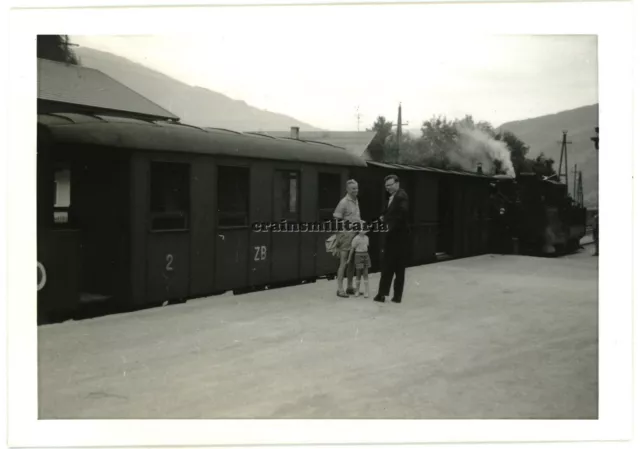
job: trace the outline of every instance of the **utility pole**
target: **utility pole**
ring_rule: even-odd
[[[568,131],[564,130],[563,133],[563,138],[561,144],[562,144],[561,151],[559,168],[558,173],[558,177],[561,183],[564,175],[565,184],[568,186],[568,165],[567,148],[567,144],[572,144],[572,142],[567,140],[567,135]],[[564,168],[564,174],[563,171],[563,166]]]
[[[573,197],[577,202],[577,179],[578,173],[577,168],[577,164],[574,164],[573,175]]]
[[[584,207],[583,187],[582,178],[582,171],[580,171],[578,177],[577,198],[578,204],[579,202],[580,207]]]
[[[402,120],[402,110],[401,103],[399,103],[398,112],[398,120],[396,125],[395,125],[397,129],[397,144],[398,156],[400,155],[402,131],[402,127],[403,125],[407,125],[410,123],[403,123]]]
[[[360,129],[361,114],[359,112],[359,105],[356,109],[357,127],[358,133]]]

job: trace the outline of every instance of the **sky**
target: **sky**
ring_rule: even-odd
[[[598,103],[597,40],[596,36],[464,35],[422,36],[414,31],[403,32],[403,27],[411,28],[407,23],[381,34],[376,28],[346,23],[333,16],[330,31],[300,16],[274,15],[264,20],[251,16],[240,26],[233,20],[214,20],[208,30],[197,34],[122,36],[70,36],[73,43],[126,57],[188,84],[208,88],[261,109],[285,114],[317,127],[335,130],[357,130],[370,126],[379,114],[396,121],[398,104],[402,101],[403,121],[410,123],[407,128],[419,129],[423,121],[437,114],[458,119],[469,113],[477,120],[486,120],[496,126],[508,121],[524,119]]]

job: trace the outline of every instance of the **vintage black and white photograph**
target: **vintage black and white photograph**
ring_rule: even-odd
[[[371,81],[355,68],[383,49],[373,47],[355,56],[347,46],[321,39],[322,48],[347,67],[301,63],[298,45],[289,44],[286,59],[270,63],[269,50],[285,46],[276,36],[220,44],[206,36],[87,36],[39,35],[38,40],[38,102],[39,314],[42,321],[73,320],[39,329],[40,418],[597,418],[598,127],[597,40],[594,36],[487,36],[473,42],[483,50],[461,56],[468,42],[452,42],[430,53],[434,66],[425,74],[401,53],[397,58],[411,76],[395,76],[397,64],[382,66]],[[381,221],[388,229],[358,231],[332,219],[353,223]],[[314,42],[303,42],[307,52],[315,54]],[[237,59],[252,49],[256,56]]]
[[[341,420],[600,420],[600,349],[600,156],[621,150],[600,144],[602,50],[598,33],[456,32],[420,36],[419,27],[431,23],[429,8],[361,5],[342,16],[340,7],[256,8],[206,10],[206,27],[149,33],[142,24],[139,32],[38,32],[31,65],[37,72],[37,123],[33,116],[37,239],[37,298],[33,326],[37,326],[37,420],[130,420],[266,419]]]

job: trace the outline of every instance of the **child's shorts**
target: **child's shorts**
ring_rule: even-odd
[[[371,266],[370,258],[368,253],[355,253],[355,268],[358,269],[370,268]]]

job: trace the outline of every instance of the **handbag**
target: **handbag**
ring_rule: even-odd
[[[338,254],[337,244],[338,244],[337,234],[335,234],[331,236],[325,241],[325,247],[327,252],[330,253],[335,256]]]

